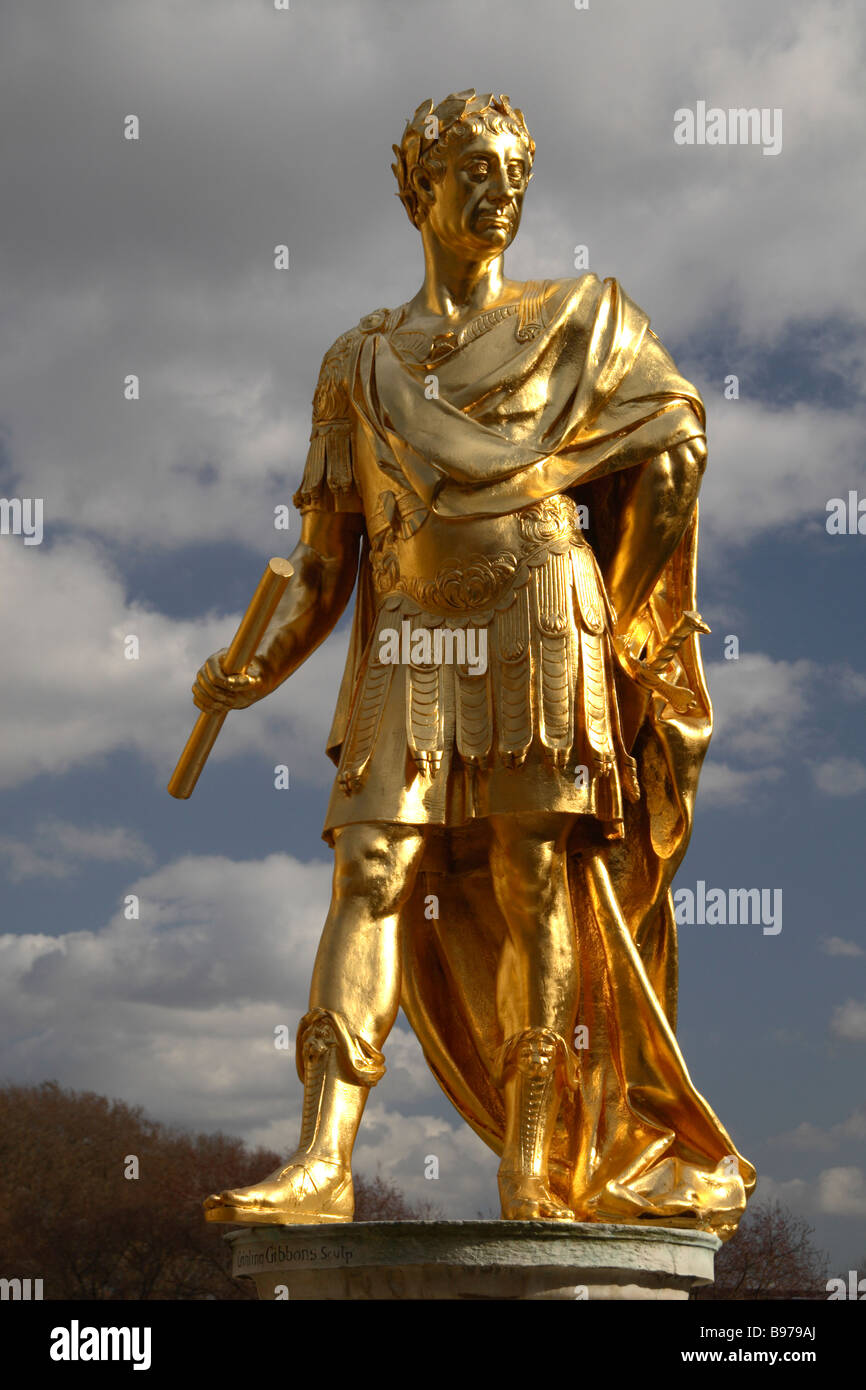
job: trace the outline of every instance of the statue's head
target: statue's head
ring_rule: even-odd
[[[530,178],[535,146],[520,110],[511,106],[507,96],[477,95],[473,89],[449,96],[434,109],[432,101],[423,102],[407,125],[400,146],[393,146],[397,161],[392,167],[399,185],[399,196],[413,224],[420,229],[426,224],[435,236],[472,254],[500,253],[511,243],[518,229],[524,194]]]

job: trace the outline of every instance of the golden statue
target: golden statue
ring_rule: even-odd
[[[312,442],[295,503],[302,515],[302,538],[277,584],[248,614],[245,643],[210,658],[197,675],[193,696],[212,737],[225,713],[270,695],[332,631],[358,582],[350,648],[328,746],[338,769],[322,834],[335,851],[333,893],[296,1046],[304,1097],[300,1143],[284,1167],[254,1186],[208,1197],[207,1219],[247,1225],[352,1220],[351,1153],[369,1091],[383,1075],[386,1038],[402,1004],[436,1079],[463,1117],[497,1154],[503,1218],[678,1224],[732,1234],[756,1177],[690,1079],[676,1040],[677,950],[670,886],[688,843],[698,776],[713,724],[697,639],[704,626],[695,609],[698,491],[706,459],[704,405],[616,280],[582,277],[522,284],[505,278],[502,255],[515,237],[536,150],[521,113],[505,98],[468,91],[419,107],[395,150],[399,195],[424,244],[425,281],[411,302],[367,315],[326,352],[314,397]],[[194,777],[203,760],[201,739],[178,771]]]

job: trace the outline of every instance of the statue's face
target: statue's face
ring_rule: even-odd
[[[522,141],[513,135],[485,133],[446,151],[447,169],[441,181],[430,185],[433,199],[428,216],[430,230],[445,245],[472,256],[499,254],[511,244],[518,230],[524,196],[530,174],[528,154]]]

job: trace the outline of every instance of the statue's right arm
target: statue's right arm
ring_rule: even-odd
[[[243,674],[227,676],[221,665],[224,650],[211,656],[199,670],[193,689],[194,702],[199,709],[212,712],[246,707],[270,693],[286,680],[331,632],[346,608],[355,582],[364,517],[359,512],[314,510],[303,513],[301,540],[289,558],[294,570],[257,652]]]

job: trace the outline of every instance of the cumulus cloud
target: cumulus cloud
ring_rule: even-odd
[[[764,1174],[759,1177],[756,1194],[757,1200],[777,1200],[790,1207],[798,1214],[810,1217],[861,1217],[866,1214],[866,1174],[860,1166],[852,1166],[828,1168],[819,1172],[812,1182],[797,1178],[780,1181]]]
[[[819,1210],[830,1215],[857,1217],[866,1217],[866,1174],[861,1167],[851,1166],[824,1170],[819,1176],[817,1185]]]
[[[866,1041],[866,1002],[858,1001],[852,999],[836,1007],[831,1022],[831,1032],[836,1036],[846,1041],[858,1042]]]
[[[866,768],[855,757],[832,752],[834,733],[822,734],[820,741],[828,750],[822,760],[804,759],[799,751],[819,709],[842,686],[856,689],[859,674],[843,663],[828,669],[804,657],[795,661],[778,660],[762,652],[748,652],[736,660],[708,663],[707,677],[714,708],[714,733],[701,779],[701,804],[728,808],[754,802],[756,795],[791,772],[800,777],[806,772],[820,792],[833,797],[856,796],[866,788]]]
[[[846,1142],[854,1142],[861,1143],[866,1137],[866,1106],[862,1106],[853,1111],[844,1121],[825,1129],[805,1121],[792,1130],[773,1137],[767,1142],[775,1146],[802,1151],[829,1152],[837,1149]]]
[[[752,799],[755,792],[779,780],[790,769],[792,734],[800,727],[809,709],[809,698],[816,669],[809,660],[788,661],[776,660],[762,653],[748,653],[736,660],[708,664],[707,677],[714,708],[714,730],[710,753],[701,778],[701,803],[728,807]]]
[[[804,525],[816,543],[838,547],[841,538],[826,533],[828,499],[847,495],[848,487],[866,481],[862,447],[864,420],[855,413],[815,406],[799,401],[778,409],[746,398],[744,381],[740,401],[718,402],[718,393],[708,382],[703,391],[708,405],[708,435],[712,450],[701,491],[701,524],[709,561],[718,565],[730,557],[732,551],[752,544],[759,535]]]
[[[7,875],[14,882],[37,877],[68,878],[79,872],[85,863],[134,862],[145,865],[153,861],[151,852],[138,833],[123,827],[86,827],[54,819],[46,819],[38,822],[30,839],[0,836],[0,853],[5,857]]]
[[[816,786],[827,795],[837,797],[848,797],[857,795],[866,788],[866,766],[855,757],[832,757],[812,767],[812,772]]]
[[[750,770],[732,767],[711,757],[705,764],[701,775],[700,788],[701,806],[728,807],[740,805],[752,798],[757,790],[777,782],[782,774],[778,767],[768,767]]]
[[[840,692],[847,700],[856,701],[866,698],[866,674],[846,668],[840,671]]]
[[[140,919],[129,921],[120,909],[102,929],[49,937],[30,937],[33,957],[19,984],[24,995],[37,1011],[41,1001],[67,997],[111,1002],[193,1008],[255,1000],[283,1004],[276,983],[295,991],[288,1003],[300,1006],[309,976],[296,981],[296,963],[302,956],[309,961],[323,921],[331,874],[327,863],[303,864],[285,855],[273,855],[261,861],[237,863],[221,856],[187,856],[132,882],[126,891],[140,898]]]
[[[762,653],[747,653],[738,660],[713,663],[708,671],[708,681],[712,692],[715,715],[714,741],[727,753],[751,762],[779,763],[790,758],[790,735],[803,719],[809,707],[809,685],[816,668],[807,660],[793,661],[775,660]]]
[[[863,947],[852,941],[837,937],[822,939],[821,948],[824,953],[832,956],[857,957],[866,954]]]
[[[778,1180],[762,1172],[758,1177],[754,1200],[758,1202],[777,1201],[799,1213],[809,1210],[815,1200],[809,1183],[802,1179]]]
[[[8,152],[6,246],[5,424],[13,474],[45,498],[48,527],[63,522],[128,546],[173,547],[207,538],[265,545],[272,505],[290,495],[302,469],[317,363],[328,344],[367,311],[412,297],[421,279],[420,245],[394,196],[390,148],[417,102],[458,80],[509,87],[526,112],[539,146],[535,175],[509,272],[527,278],[571,273],[575,243],[588,244],[592,269],[616,277],[651,314],[663,339],[712,340],[720,323],[733,325],[730,369],[742,377],[741,401],[713,410],[714,459],[705,490],[708,534],[736,540],[814,513],[851,453],[854,425],[840,412],[798,405],[781,415],[748,398],[755,353],[802,334],[805,324],[838,320],[849,329],[852,371],[862,353],[864,313],[851,287],[863,281],[857,182],[850,176],[850,132],[863,126],[863,21],[854,0],[830,0],[793,11],[780,0],[701,5],[669,0],[664,27],[646,7],[581,14],[552,0],[538,0],[533,21],[546,36],[544,71],[518,58],[505,34],[491,45],[490,8],[441,0],[438,24],[394,23],[390,4],[332,0],[326,10],[278,12],[229,0],[112,8],[85,0],[44,17],[39,7],[17,6],[6,25],[2,116],[17,138]],[[674,112],[700,98],[711,104],[783,108],[785,144],[775,159],[752,147],[681,147],[673,141]],[[464,78],[455,78],[450,34],[459,21]],[[122,121],[132,107],[142,123],[138,142],[123,140]],[[290,245],[290,270],[273,269],[274,246]],[[574,63],[591,39],[593,57],[574,84]],[[123,399],[126,374],[140,377],[140,400]],[[611,74],[626,74],[611,103]],[[400,78],[382,87],[383,66]]]

